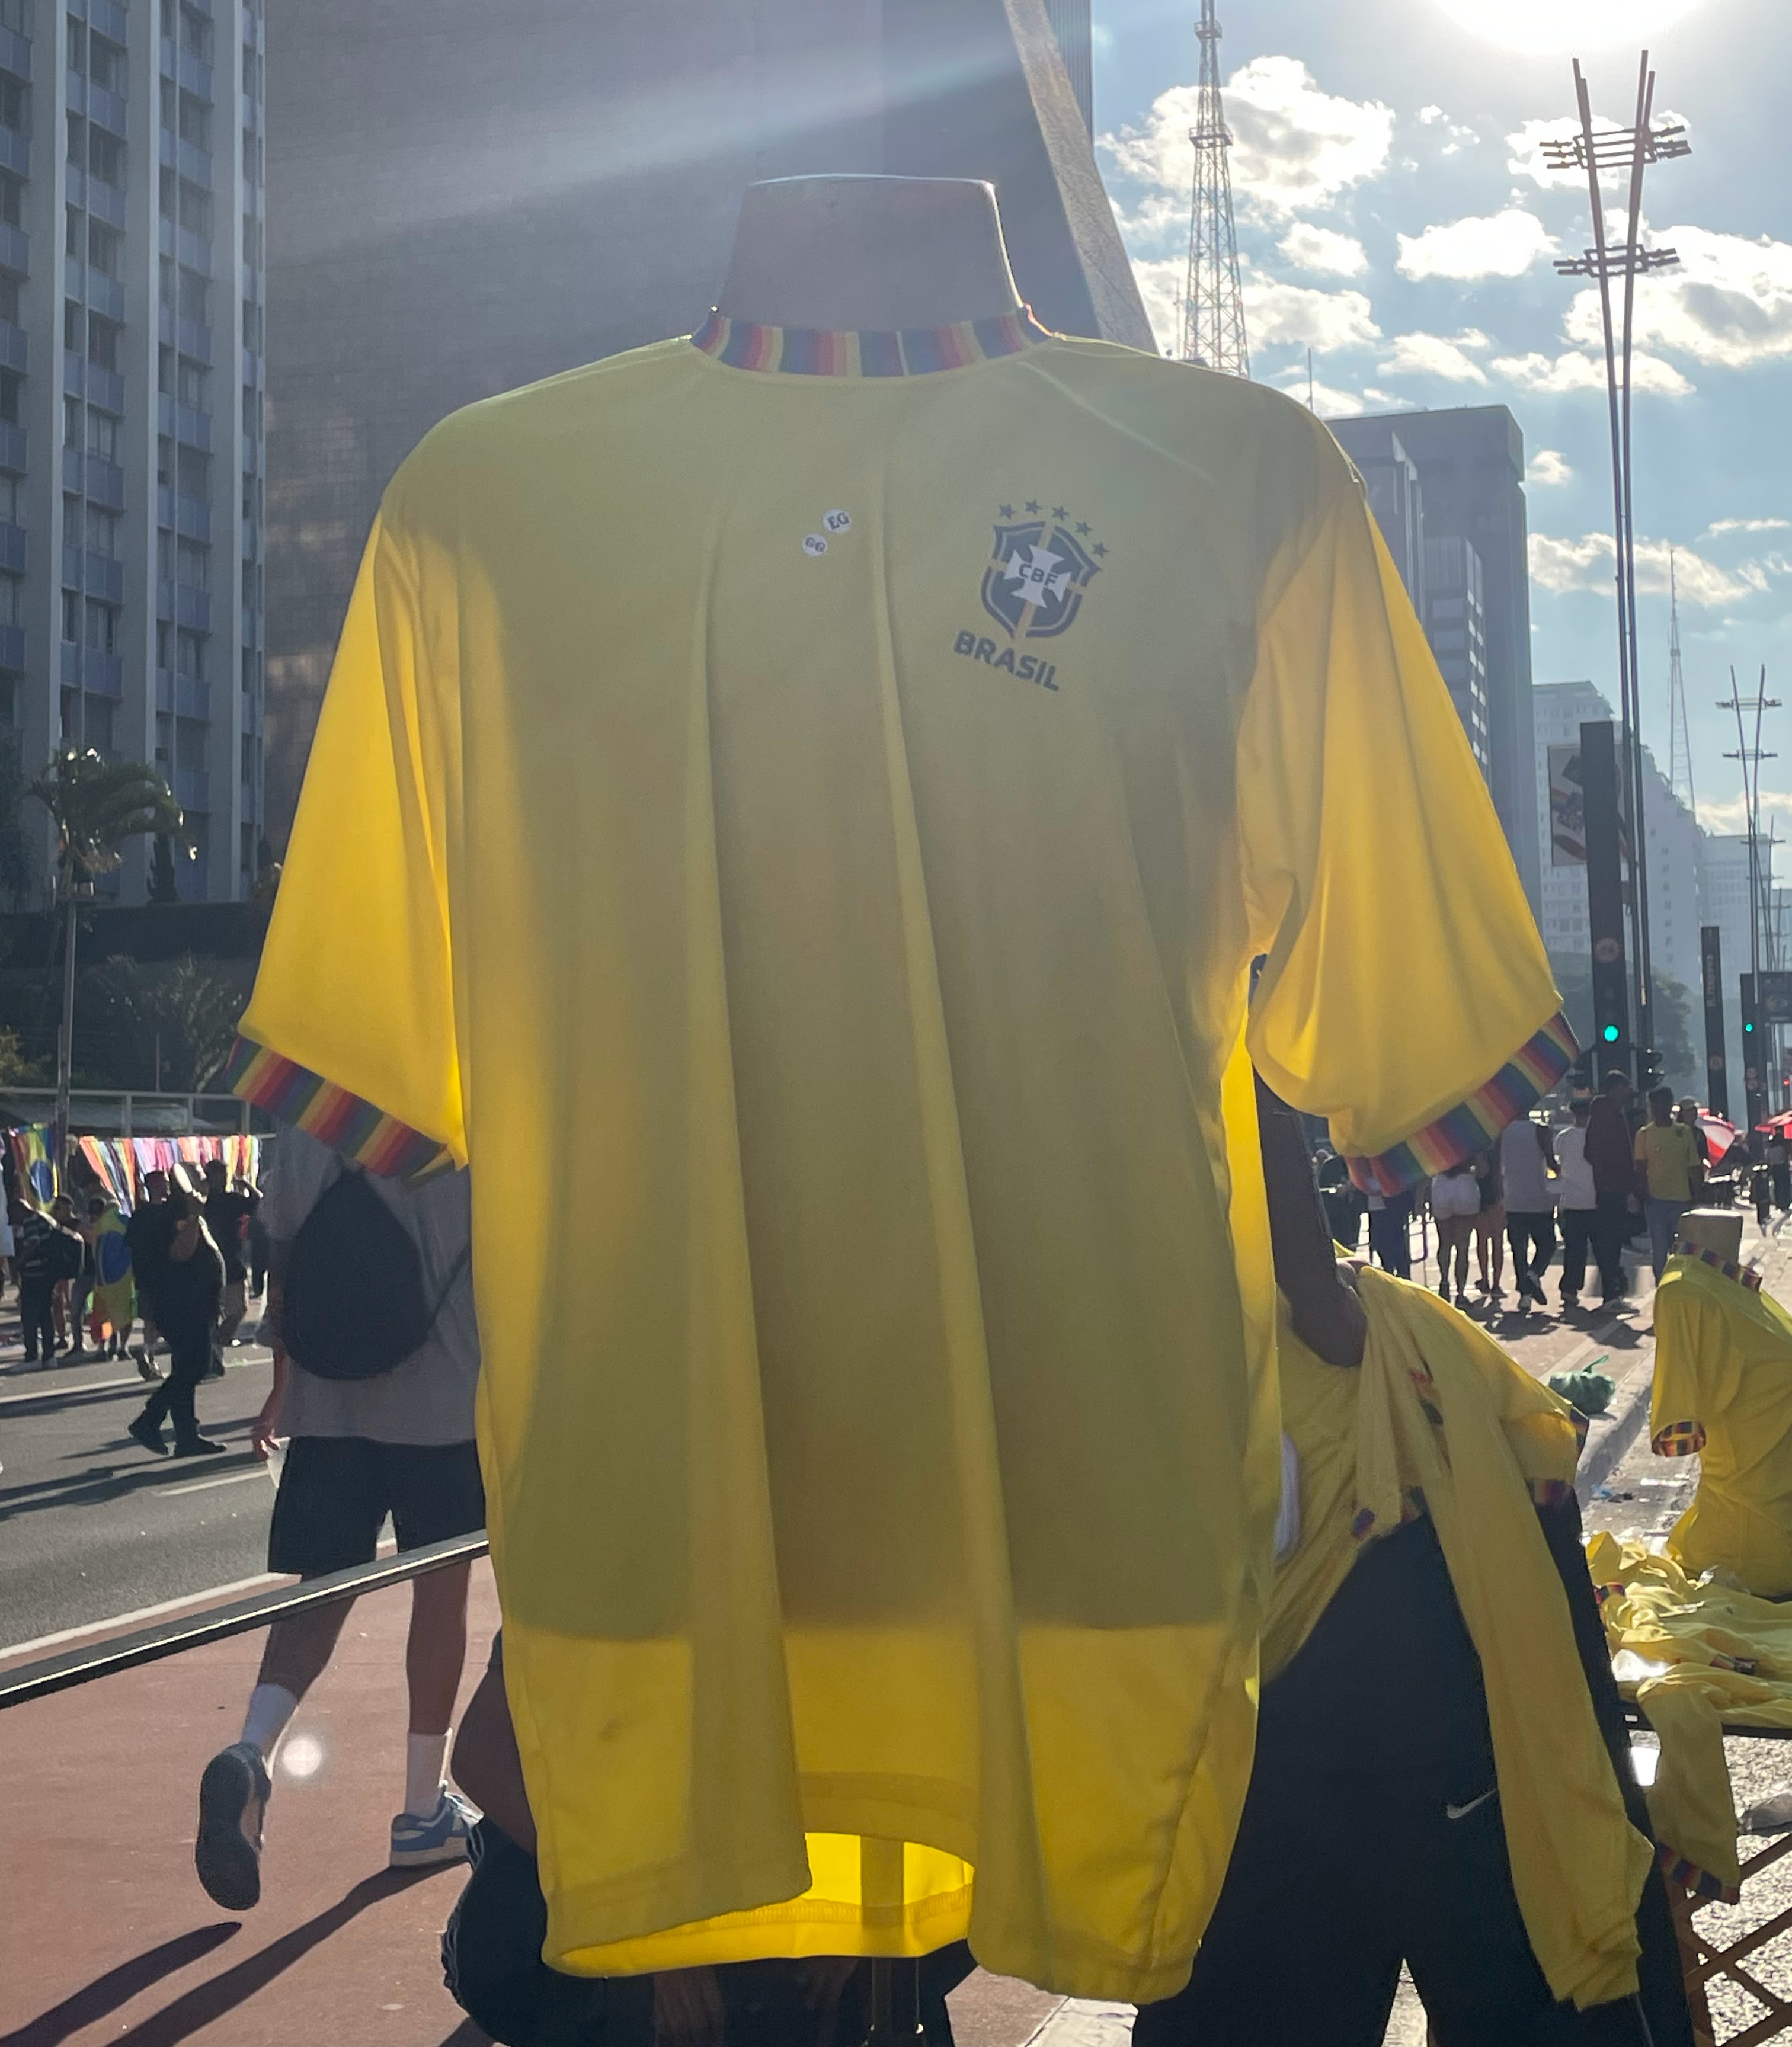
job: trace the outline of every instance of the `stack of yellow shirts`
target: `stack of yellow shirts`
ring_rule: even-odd
[[[1736,1821],[1722,1736],[1723,1727],[1792,1728],[1792,1610],[1736,1588],[1692,1580],[1670,1555],[1652,1554],[1640,1543],[1600,1533],[1587,1543],[1588,1559],[1621,1689],[1635,1702],[1662,1742],[1658,1774],[1647,1796],[1665,1867],[1689,1889],[1734,1902],[1740,1883]]]

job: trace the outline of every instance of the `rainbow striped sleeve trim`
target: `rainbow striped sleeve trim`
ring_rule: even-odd
[[[1558,1012],[1493,1076],[1461,1103],[1396,1147],[1375,1156],[1351,1156],[1347,1161],[1353,1183],[1361,1190],[1384,1196],[1398,1194],[1438,1173],[1446,1171],[1486,1147],[1508,1124],[1525,1113],[1558,1082],[1579,1053],[1577,1041],[1565,1016]]]
[[[1698,1453],[1705,1445],[1706,1435],[1701,1424],[1695,1421],[1680,1421],[1668,1425],[1654,1434],[1651,1445],[1655,1454],[1667,1457],[1679,1457]]]
[[[730,367],[757,372],[837,377],[887,377],[935,373],[1018,353],[1053,337],[1024,307],[1012,313],[939,327],[888,331],[834,331],[774,326],[731,318],[715,311],[691,339],[694,346]]]
[[[1669,1847],[1659,1846],[1657,1856],[1664,1875],[1689,1894],[1709,1900],[1736,1905],[1740,1900],[1740,1888],[1726,1884],[1723,1880],[1674,1853]]]
[[[239,1035],[223,1070],[226,1084],[233,1093],[265,1109],[284,1123],[304,1130],[361,1165],[383,1176],[417,1182],[453,1165],[447,1147],[288,1058]]]
[[[1740,1266],[1723,1258],[1720,1255],[1688,1239],[1682,1238],[1678,1244],[1675,1256],[1695,1260],[1751,1291],[1760,1291],[1763,1278],[1760,1271],[1753,1267]]]

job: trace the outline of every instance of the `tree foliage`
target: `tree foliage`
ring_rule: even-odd
[[[134,837],[157,833],[184,845],[188,842],[183,815],[167,784],[149,764],[139,761],[108,762],[96,751],[70,748],[57,752],[30,785],[30,793],[48,809],[56,825],[58,873],[64,885],[115,869],[122,861],[123,842]]]
[[[155,835],[148,880],[147,900],[151,904],[174,904],[180,901],[172,838],[166,832],[159,832]]]
[[[87,981],[103,1007],[114,1043],[114,1084],[148,1089],[156,1082],[158,1050],[161,1087],[178,1093],[203,1091],[215,1080],[228,1056],[247,995],[243,977],[189,953],[167,963],[145,963],[121,954],[109,958]]]

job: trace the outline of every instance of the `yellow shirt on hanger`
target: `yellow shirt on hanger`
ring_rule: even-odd
[[[1258,1638],[1279,1484],[1270,1263],[1245,1043],[1250,962],[1268,954],[1248,1027],[1248,1055],[1283,1097],[1329,1117],[1364,1178],[1391,1186],[1476,1147],[1560,1074],[1573,1045],[1483,781],[1348,462],[1310,413],[1266,388],[1040,330],[1021,316],[914,335],[813,335],[728,323],[470,408],[432,431],[387,490],[344,629],[237,1066],[241,1089],[386,1163],[442,1147],[472,1163],[485,1467],[510,1700],[540,1840],[551,1963],[572,1972],[623,1972],[753,1954],[923,1952],[966,1930],[985,1965],[1074,1993],[1148,2000],[1180,1987],[1223,1874],[1252,1757]]]

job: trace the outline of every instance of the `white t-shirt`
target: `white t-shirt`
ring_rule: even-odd
[[[1555,1190],[1549,1175],[1542,1147],[1543,1132],[1527,1117],[1511,1123],[1502,1134],[1500,1158],[1507,1213],[1532,1213],[1548,1211],[1554,1205]]]
[[[1597,1195],[1593,1170],[1584,1156],[1587,1132],[1585,1125],[1573,1125],[1559,1133],[1555,1143],[1558,1169],[1558,1195],[1559,1206],[1565,1210],[1593,1210],[1597,1206]]]
[[[1478,1215],[1480,1206],[1480,1186],[1474,1174],[1465,1167],[1460,1171],[1434,1176],[1430,1185],[1430,1203],[1434,1216],[1439,1219]]]

